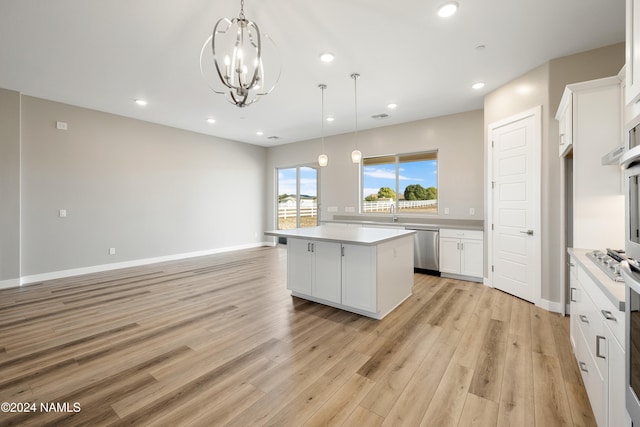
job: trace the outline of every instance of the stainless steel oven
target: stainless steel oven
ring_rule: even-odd
[[[625,349],[626,360],[625,379],[625,395],[626,407],[634,426],[640,426],[640,317],[640,272],[636,269],[632,269],[627,262],[621,262],[621,272],[626,284],[625,317],[626,326],[625,327],[626,340]]]

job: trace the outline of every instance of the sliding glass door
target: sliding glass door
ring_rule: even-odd
[[[318,169],[313,167],[299,166],[300,167],[284,168],[277,169],[277,207],[278,229],[289,229],[303,227],[312,227],[318,225]]]

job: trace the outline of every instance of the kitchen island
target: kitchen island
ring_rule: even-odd
[[[410,230],[360,227],[356,228],[348,228],[326,225],[315,227],[268,231],[264,234],[270,236],[283,237],[287,239],[287,288],[291,290],[294,296],[356,313],[377,319],[382,319],[411,295],[413,283],[413,235],[415,231]]]

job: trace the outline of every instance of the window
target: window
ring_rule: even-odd
[[[277,207],[278,229],[291,229],[301,227],[312,227],[318,225],[317,202],[317,193],[318,173],[317,168],[309,167],[295,167],[287,168],[277,169]]]
[[[362,213],[390,212],[394,205],[396,212],[425,214],[425,213],[434,214],[438,213],[437,166],[437,151],[420,153],[364,158],[362,170]]]

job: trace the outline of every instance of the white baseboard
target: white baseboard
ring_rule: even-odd
[[[21,282],[20,278],[15,278],[17,279],[12,279],[0,281],[0,289],[6,289],[10,288],[19,287]]]
[[[564,314],[564,311],[561,303],[560,302],[556,302],[543,299],[540,299],[538,304],[537,302],[536,306],[537,306],[551,312]]]
[[[199,251],[142,259],[79,268],[45,273],[21,277],[19,280],[15,279],[10,287],[16,287],[32,283],[87,274],[139,266],[157,263],[177,260],[209,255],[220,253],[266,246],[273,246],[273,244],[266,242],[260,242],[249,244]],[[2,288],[4,282],[0,282],[0,288]]]

